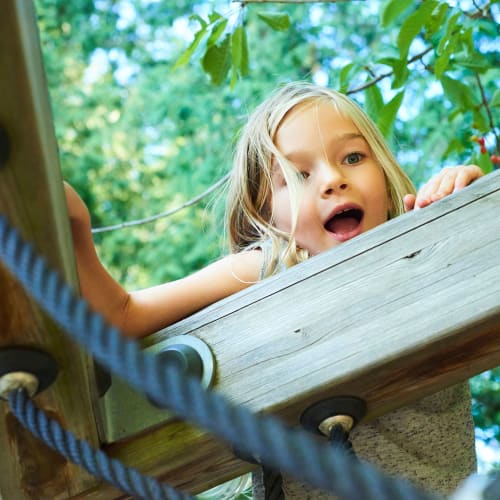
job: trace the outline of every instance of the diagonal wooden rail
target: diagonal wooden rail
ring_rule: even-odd
[[[257,412],[274,412],[292,425],[310,403],[335,395],[354,395],[366,400],[371,418],[500,364],[500,172],[496,172],[431,207],[406,215],[214,305],[145,340],[146,347],[176,335],[194,335],[208,344],[216,360],[215,388],[236,403],[244,404]],[[0,264],[0,346],[31,345],[50,352],[59,362],[60,372],[57,382],[36,401],[67,427],[132,466],[191,491],[198,492],[250,469],[249,465],[235,458],[229,446],[179,420],[152,423],[141,433],[134,433],[132,422],[117,417],[126,402],[112,390],[98,404],[92,363],[43,315]],[[9,70],[6,78],[0,79],[0,125],[9,138],[10,154],[0,167],[0,210],[77,287],[53,128],[33,9],[26,0],[7,0],[0,19],[0,66]],[[18,426],[4,405],[0,405],[0,494],[5,498],[121,498],[121,493],[98,483],[50,452]],[[109,439],[105,429],[122,425],[122,440]],[[140,416],[148,422],[146,406]],[[101,416],[99,408],[111,411]]]

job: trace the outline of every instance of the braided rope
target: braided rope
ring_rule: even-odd
[[[439,497],[419,490],[404,479],[390,477],[365,462],[356,462],[333,450],[326,444],[312,439],[306,431],[288,428],[272,416],[256,416],[244,407],[230,405],[221,395],[204,390],[197,380],[184,374],[174,366],[163,365],[157,357],[142,353],[139,344],[134,340],[125,339],[116,328],[107,326],[101,316],[91,312],[87,303],[75,296],[72,290],[55,271],[49,269],[44,259],[35,255],[31,246],[23,242],[16,230],[9,226],[4,216],[0,216],[0,256],[11,271],[39,303],[68,334],[92,353],[97,360],[139,390],[146,388],[149,395],[184,418],[211,432],[252,456],[259,456],[266,463],[318,488],[330,491],[344,499],[361,500],[378,500],[382,498],[396,500],[431,500]]]
[[[283,484],[283,477],[280,471],[277,471],[271,468],[263,466],[262,470],[262,474],[264,490],[264,500],[284,500],[284,494],[282,486]]]
[[[357,461],[357,456],[354,450],[352,443],[349,438],[350,436],[349,432],[340,424],[336,424],[332,426],[332,427],[328,436],[328,441],[334,449],[338,449],[345,453],[349,457]]]
[[[283,483],[283,478],[281,472],[267,467],[263,465],[263,470],[264,500],[284,500]],[[340,451],[353,460],[358,460],[352,444],[349,438],[349,432],[345,429],[343,425],[336,423],[330,430],[328,437],[328,441],[332,448]]]
[[[56,420],[50,418],[31,401],[24,390],[17,390],[9,393],[9,402],[14,414],[25,427],[29,428],[32,433],[51,447],[76,464],[81,466],[95,476],[104,480],[136,498],[163,500],[187,500],[195,498],[166,485],[161,484],[153,478],[142,475],[136,469],[124,466],[120,461],[108,457],[103,451],[94,449],[85,441],[77,439],[72,432],[64,430]]]

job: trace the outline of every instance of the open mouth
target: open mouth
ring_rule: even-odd
[[[338,239],[343,240],[351,238],[359,233],[361,229],[361,222],[363,218],[363,212],[361,209],[353,208],[347,208],[337,213],[326,222],[324,226],[326,230],[333,234]]]

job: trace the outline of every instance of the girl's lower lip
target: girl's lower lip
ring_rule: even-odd
[[[335,233],[328,231],[328,232],[336,241],[340,242],[344,242],[349,240],[361,234],[362,231],[361,222],[356,228],[350,231],[345,232],[341,233]]]

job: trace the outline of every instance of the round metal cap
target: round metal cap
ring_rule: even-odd
[[[313,404],[304,411],[300,418],[300,423],[305,429],[318,434],[323,435],[320,429],[320,424],[330,417],[344,415],[351,417],[354,420],[353,427],[363,418],[366,413],[366,405],[365,401],[359,398],[350,396],[339,396],[322,400]]]
[[[0,378],[9,374],[23,372],[31,375],[38,381],[38,385],[35,391],[31,389],[27,392],[32,392],[31,396],[37,394],[48,388],[53,383],[57,376],[58,369],[55,360],[47,353],[32,348],[16,346],[16,347],[4,348],[0,350]]]

